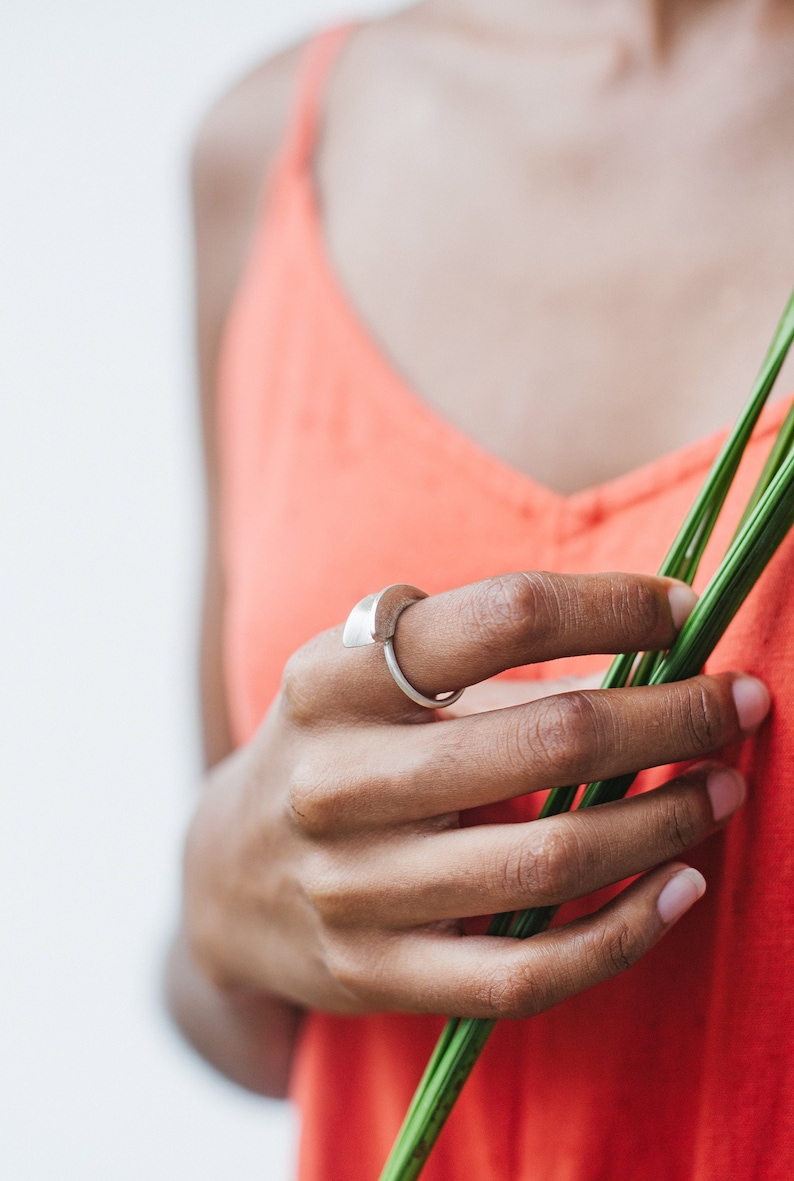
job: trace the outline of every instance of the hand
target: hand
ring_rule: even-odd
[[[257,988],[300,1005],[349,1013],[392,1009],[489,1017],[529,1016],[635,963],[703,891],[698,872],[668,861],[719,828],[741,803],[745,788],[737,772],[713,764],[694,768],[663,788],[620,802],[531,823],[458,827],[459,811],[519,795],[706,755],[756,729],[769,708],[768,694],[760,681],[737,674],[698,677],[674,685],[606,691],[580,690],[433,724],[437,715],[412,704],[391,680],[379,645],[344,650],[338,628],[311,641],[290,660],[279,697],[253,741],[215,770],[189,834],[186,857],[186,925],[194,957],[216,986]],[[668,648],[695,597],[670,580],[624,575],[516,574],[419,601],[402,612],[395,636],[395,652],[408,679],[427,695],[481,682],[508,668],[569,655]],[[651,869],[599,912],[526,941],[461,935],[460,918],[564,902]]]

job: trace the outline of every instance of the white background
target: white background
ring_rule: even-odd
[[[6,1181],[282,1181],[292,1175],[295,1122],[285,1105],[254,1099],[215,1078],[175,1037],[160,1009],[158,972],[176,907],[179,844],[200,769],[194,685],[194,641],[201,548],[201,494],[193,385],[186,162],[192,130],[212,97],[251,63],[340,14],[385,9],[385,0],[342,4],[324,0],[3,0],[0,10],[0,547],[0,1176]]]

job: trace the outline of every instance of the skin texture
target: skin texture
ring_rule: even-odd
[[[716,829],[703,768],[650,796],[539,824],[457,829],[459,810],[516,793],[709,754],[760,724],[767,702],[753,682],[740,726],[729,675],[657,689],[594,693],[577,685],[545,686],[564,695],[534,702],[514,685],[487,682],[500,669],[555,655],[666,645],[674,634],[665,585],[649,578],[510,576],[413,605],[400,617],[395,646],[408,679],[430,694],[478,681],[442,725],[398,693],[376,649],[345,650],[330,632],[297,654],[286,671],[283,692],[250,745],[232,754],[221,661],[222,576],[218,555],[213,379],[222,324],[253,232],[261,187],[284,127],[300,50],[264,64],[217,103],[199,133],[194,162],[199,349],[208,475],[209,541],[202,652],[202,691],[209,776],[186,843],[184,924],[169,960],[168,993],[173,1015],[198,1050],[231,1078],[263,1094],[284,1094],[296,1034],[307,1006],[352,1013],[384,1009],[496,1016],[527,1016],[630,965],[668,928],[655,903],[679,865],[668,861]],[[615,476],[728,422],[741,402],[794,273],[789,172],[794,135],[794,17],[790,3],[530,3],[433,0],[355,32],[332,79],[315,167],[328,249],[342,287],[387,354],[422,398],[508,463],[564,493]],[[522,944],[461,936],[460,917],[576,897],[646,869],[652,870],[596,916]],[[508,625],[510,654],[499,645]]]
[[[325,136],[316,161],[326,237],[337,274],[362,318],[413,389],[465,432],[526,474],[565,494],[611,478],[730,423],[743,402],[791,286],[794,263],[791,162],[794,157],[794,6],[783,6],[775,20],[759,4],[690,2],[661,8],[664,30],[647,20],[639,3],[431,4],[418,6],[388,27],[365,27],[349,42],[329,90]]]

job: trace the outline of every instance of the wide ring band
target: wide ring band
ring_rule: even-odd
[[[438,709],[451,705],[460,698],[464,690],[460,689],[436,698],[424,695],[414,688],[403,674],[396,657],[392,642],[399,616],[404,609],[415,602],[428,597],[426,592],[406,584],[394,584],[377,593],[365,597],[351,610],[345,625],[342,642],[345,647],[354,647],[379,642],[383,647],[387,666],[392,677],[404,694],[417,704],[430,709]]]

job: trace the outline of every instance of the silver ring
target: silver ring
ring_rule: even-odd
[[[444,708],[456,702],[464,692],[463,688],[435,698],[421,694],[408,681],[401,670],[395,654],[392,642],[399,616],[404,609],[413,603],[427,597],[427,593],[413,586],[402,584],[394,584],[377,593],[365,597],[351,610],[345,625],[342,642],[345,647],[355,647],[379,642],[383,647],[388,669],[395,682],[405,695],[417,704],[430,709]]]

